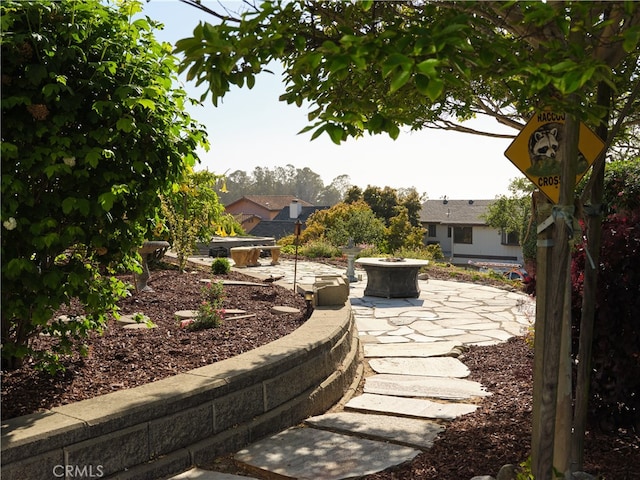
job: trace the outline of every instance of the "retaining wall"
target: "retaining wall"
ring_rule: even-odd
[[[359,344],[349,303],[343,306],[316,308],[306,323],[287,336],[242,355],[149,384],[2,422],[2,480],[31,480],[63,478],[104,478],[156,480],[211,461],[216,457],[233,452],[263,437],[296,424],[308,417],[326,411],[348,391],[359,373]]]

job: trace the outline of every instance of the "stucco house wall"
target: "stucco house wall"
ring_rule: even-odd
[[[445,258],[455,264],[466,265],[470,262],[506,263],[523,264],[522,249],[516,244],[503,244],[505,239],[501,231],[488,226],[483,218],[493,200],[429,200],[423,204],[420,220],[426,231],[424,240],[425,244],[439,243]],[[454,242],[454,234],[457,228],[461,241]]]

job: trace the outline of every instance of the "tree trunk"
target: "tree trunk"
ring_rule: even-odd
[[[532,440],[532,468],[535,479],[553,479],[553,463],[556,434],[556,403],[558,399],[558,376],[561,365],[570,359],[561,358],[561,350],[563,323],[566,319],[565,310],[566,284],[570,277],[570,250],[569,241],[572,234],[576,169],[578,150],[579,120],[567,113],[564,128],[564,138],[560,146],[561,174],[559,204],[553,207],[553,222],[549,227],[551,231],[551,245],[547,247],[549,251],[544,283],[544,302],[542,306],[538,295],[536,322],[536,338],[538,334],[538,319],[543,323],[543,343],[542,360],[535,360],[535,367],[542,369],[534,377],[534,392],[537,388],[540,392],[533,397],[539,401],[538,413],[534,404],[534,425],[539,420],[539,425],[534,430],[535,434]],[[563,420],[563,424],[570,425],[570,420]],[[536,349],[535,354],[537,358],[541,353]]]
[[[583,471],[584,455],[584,440],[586,429],[591,372],[591,364],[598,268],[601,245],[602,223],[602,203],[604,192],[604,179],[605,165],[603,161],[599,168],[593,170],[592,175],[594,180],[592,190],[588,192],[589,206],[586,210],[586,228],[587,234],[586,249],[593,262],[595,269],[586,261],[583,289],[582,307],[580,325],[577,376],[574,413],[574,423],[572,445],[572,471]],[[608,115],[610,110],[611,90],[604,82],[598,85],[597,104],[606,107],[607,114],[595,131],[601,139],[606,140],[608,133]]]

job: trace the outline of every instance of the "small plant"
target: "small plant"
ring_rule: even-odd
[[[200,330],[210,328],[215,328],[220,326],[224,320],[225,312],[224,308],[220,308],[209,302],[203,301],[198,308],[197,315],[194,321],[188,325],[188,328],[192,330]]]
[[[138,312],[133,315],[133,320],[137,323],[145,324],[148,328],[153,328],[155,325],[148,316],[142,313]]]
[[[224,293],[223,282],[212,282],[202,288],[201,292],[204,300],[213,304],[217,306],[221,306],[223,302],[224,298]]]
[[[192,330],[199,330],[218,327],[222,324],[225,315],[225,311],[223,307],[224,293],[222,282],[212,282],[207,286],[203,287],[201,292],[203,299],[198,308],[196,318],[190,322],[184,322],[180,325]]]
[[[211,266],[212,273],[217,275],[221,275],[228,274],[230,271],[231,267],[230,263],[228,259],[223,257],[217,257],[213,262]]]

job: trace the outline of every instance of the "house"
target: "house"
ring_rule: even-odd
[[[286,207],[295,202],[302,206],[311,206],[310,203],[298,199],[292,195],[247,195],[225,206],[226,213],[232,214],[248,234],[262,221],[269,221],[274,219]]]
[[[487,263],[492,264],[523,264],[522,251],[518,241],[517,235],[503,232],[487,225],[483,217],[488,213],[488,208],[495,200],[445,200],[427,200],[422,206],[420,217],[421,222],[426,231],[425,236],[425,244],[439,244],[446,259],[455,264],[462,265]]]
[[[249,195],[242,197],[226,206],[225,211],[235,217],[247,233],[254,236],[280,238],[293,234],[295,224],[298,220],[304,224],[309,216],[316,211],[328,208],[324,206],[315,206],[303,200],[298,199],[291,195]]]

